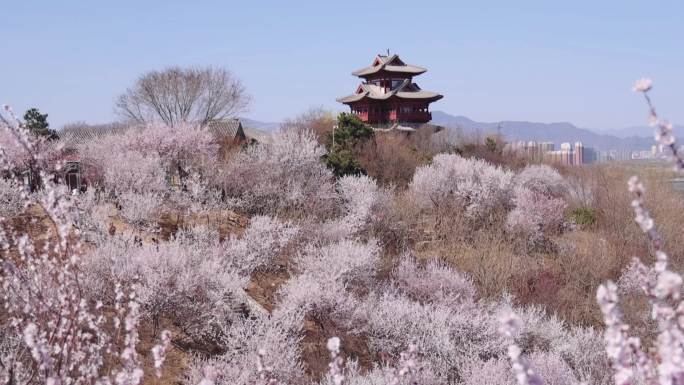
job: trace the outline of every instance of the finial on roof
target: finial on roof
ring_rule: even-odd
[[[390,54],[390,51],[388,47],[387,49],[387,54],[388,58]]]

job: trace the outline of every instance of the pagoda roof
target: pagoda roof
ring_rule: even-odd
[[[372,100],[379,100],[377,101],[387,100],[393,97],[396,97],[400,99],[427,100],[434,101],[441,99],[443,96],[435,92],[423,90],[416,84],[411,82],[409,79],[405,79],[401,84],[394,89],[387,92],[383,92],[384,89],[374,84],[361,84],[357,89],[356,93],[348,96],[336,99],[339,103],[352,103],[366,98]]]
[[[398,55],[395,54],[391,55],[378,55],[374,60],[371,66],[363,68],[353,72],[352,75],[362,77],[369,76],[383,71],[397,73],[401,73],[415,75],[421,74],[427,71],[427,69],[422,67],[406,64],[400,59]]]

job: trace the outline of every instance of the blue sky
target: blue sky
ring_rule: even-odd
[[[654,78],[653,96],[661,114],[676,122],[684,122],[681,94],[684,90],[684,1],[415,1],[258,1],[85,1],[10,1],[4,0],[0,17],[3,58],[0,67],[0,102],[12,104],[19,111],[33,105],[48,113],[55,128],[69,121],[104,122],[114,120],[113,102],[142,72],[172,66],[210,65],[226,67],[242,80],[254,100],[246,116],[263,121],[277,121],[296,115],[314,105],[343,110],[334,98],[353,92],[358,82],[349,72],[370,63],[374,55],[389,48],[408,62],[427,67],[429,71],[415,80],[420,86],[446,95],[433,108],[483,121],[524,120],[548,122],[569,121],[586,128],[615,128],[644,124],[646,113],[642,100],[629,89],[636,78],[647,76]]]

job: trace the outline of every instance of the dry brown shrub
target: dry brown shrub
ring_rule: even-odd
[[[539,159],[535,159],[523,153],[509,151],[505,149],[505,143],[501,137],[493,135],[485,138],[477,137],[468,137],[462,138],[461,142],[450,150],[464,157],[469,158],[483,159],[494,165],[502,166],[511,170],[517,171],[530,164],[536,164],[540,163]],[[487,142],[489,138],[489,145]]]
[[[400,133],[380,133],[375,135],[374,139],[365,145],[360,154],[360,163],[369,175],[383,185],[393,184],[402,187],[408,185],[417,167],[427,163],[430,159],[432,154],[428,148],[421,147],[419,144],[420,139]]]
[[[684,196],[667,181],[673,175],[663,166],[635,165],[598,165],[581,170],[581,180],[593,191],[592,208],[596,210],[598,222],[596,231],[616,248],[626,258],[637,256],[650,260],[646,239],[635,223],[631,203],[632,198],[627,191],[626,182],[631,175],[638,175],[646,186],[645,203],[656,223],[665,243],[665,247],[675,265],[681,267],[684,262],[684,240],[681,235],[684,224],[684,218],[681,214],[684,203]]]
[[[336,119],[332,112],[327,110],[322,107],[312,107],[302,113],[293,119],[287,120],[281,124],[281,130],[311,131],[317,136],[318,142],[327,147],[331,146],[330,139],[334,126],[336,123]]]
[[[516,253],[511,244],[500,231],[481,231],[471,235],[475,238],[475,242],[467,242],[437,241],[426,244],[418,253],[419,257],[426,258],[438,256],[459,271],[467,274],[472,278],[478,289],[478,293],[481,297],[491,299],[500,298],[501,294],[511,291],[513,279],[522,275],[527,271],[540,267],[540,260],[533,256]]]
[[[359,153],[359,160],[362,167],[366,170],[367,174],[377,180],[381,185],[393,185],[403,188],[410,182],[417,167],[427,164],[438,151],[438,149],[431,139],[431,132],[429,128],[424,128],[411,133],[393,131],[389,132],[376,132],[372,140],[365,144]]]
[[[410,197],[403,193],[394,195],[394,199],[388,202],[388,206],[372,221],[369,233],[380,241],[386,251],[392,254],[399,254],[404,251],[423,240],[426,226],[422,222],[423,218],[416,206],[411,201]]]
[[[410,209],[412,203],[403,197],[404,218],[412,229],[408,234],[415,245],[418,255],[425,258],[439,256],[458,270],[470,274],[483,298],[498,299],[502,293],[512,293],[520,304],[538,304],[572,324],[595,326],[602,326],[602,319],[595,298],[597,287],[607,280],[616,280],[635,255],[647,262],[651,261],[647,240],[635,222],[626,182],[631,175],[639,174],[647,188],[645,201],[660,231],[675,268],[681,270],[684,266],[684,218],[681,214],[684,207],[684,196],[666,181],[672,174],[661,169],[639,165],[618,165],[613,164],[568,168],[560,170],[576,191],[568,196],[569,210],[580,207],[592,209],[598,218],[595,226],[582,230],[568,230],[552,239],[553,247],[542,250],[527,250],[516,247],[516,240],[507,235],[500,224],[495,221],[480,230],[475,230],[460,219],[457,211],[441,211],[437,217]],[[630,319],[641,333],[648,333],[648,322],[642,319]],[[638,295],[626,302],[627,307],[638,309],[644,305]]]
[[[571,323],[587,325],[602,325],[602,319],[595,298],[596,288],[607,279],[616,279],[620,271],[629,262],[630,257],[623,254],[620,249],[596,232],[578,231],[566,234],[558,241],[560,245],[558,254],[549,256],[548,264],[556,273],[560,283],[551,302],[541,302],[534,298],[526,299],[533,303],[543,303]]]

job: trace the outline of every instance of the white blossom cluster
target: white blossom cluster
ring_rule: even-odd
[[[528,361],[523,356],[520,348],[516,343],[511,343],[508,347],[508,355],[511,361],[513,370],[519,385],[542,385],[542,380],[531,367]],[[512,339],[518,334],[521,327],[521,320],[512,312],[504,312],[501,317],[501,332],[510,339]]]
[[[652,315],[659,328],[654,352],[646,351],[624,322],[618,308],[618,287],[610,281],[598,289],[597,298],[607,326],[603,337],[591,328],[570,327],[538,306],[514,307],[512,299],[486,300],[479,298],[472,279],[448,266],[442,259],[402,250],[388,258],[382,240],[372,231],[397,193],[367,176],[348,176],[336,180],[320,160],[325,151],[310,131],[284,130],[272,142],[247,146],[219,168],[204,162],[218,150],[205,132],[188,127],[185,131],[156,126],[130,130],[120,138],[102,138],[80,152],[98,188],[74,198],[44,177],[44,191],[28,196],[19,184],[4,186],[16,193],[6,204],[10,210],[35,199],[55,224],[52,234],[57,241],[38,245],[24,233],[0,232],[3,249],[2,270],[3,302],[10,316],[9,333],[0,332],[0,380],[10,384],[140,384],[144,376],[140,341],[146,328],[162,341],[150,350],[150,368],[160,377],[174,345],[193,354],[181,380],[187,385],[278,384],[362,385],[515,384],[597,384],[684,384],[684,307],[681,302],[682,277],[668,269],[668,259],[649,213],[643,203],[644,188],[637,178],[630,181],[635,219],[648,236],[657,261],[651,269],[635,261],[624,279],[624,288],[644,290],[652,304]],[[535,247],[561,231],[568,187],[563,177],[549,166],[530,166],[517,173],[487,163],[450,154],[440,154],[428,165],[418,168],[406,194],[424,213],[446,217],[445,224],[453,223],[452,213],[480,230],[499,220],[512,240],[519,236]],[[150,219],[174,206],[194,212],[232,208],[250,216],[248,226],[222,239],[216,229],[192,224],[173,233],[168,240],[150,241],[127,235],[110,235],[101,223],[114,211],[136,229],[145,229]],[[328,371],[315,378],[304,359],[313,337],[331,353]],[[17,123],[6,128],[30,161],[36,146]],[[344,336],[362,341],[368,355],[378,359],[369,368],[345,346]],[[168,171],[190,165],[178,191],[169,186]],[[646,94],[652,86],[645,80],[634,88]],[[0,156],[4,166],[14,158]],[[98,233],[85,239],[83,233]]]
[[[453,205],[463,210],[466,217],[477,223],[491,214],[495,210],[508,207],[510,200],[510,190],[513,180],[513,173],[494,166],[483,160],[467,159],[455,154],[440,154],[434,157],[431,164],[417,169],[409,186],[409,191],[414,194],[419,203],[427,207],[436,206],[435,210],[441,210],[443,205]]]
[[[139,384],[143,376],[142,366],[137,351],[138,339],[139,306],[135,283],[126,291],[117,283],[114,288],[113,316],[108,315],[100,301],[94,301],[84,295],[81,285],[81,264],[82,248],[79,231],[73,229],[73,211],[65,189],[56,187],[50,175],[41,170],[40,178],[45,192],[34,203],[27,194],[22,194],[26,202],[39,205],[54,224],[53,238],[45,241],[44,247],[38,248],[27,235],[14,232],[11,226],[0,231],[3,248],[0,276],[3,292],[2,300],[9,319],[7,326],[20,336],[32,362],[17,359],[16,355],[9,360],[3,355],[0,376],[12,384],[28,379],[26,383],[67,384]],[[41,154],[35,152],[40,144],[7,109],[12,120],[3,117],[0,121],[2,129],[14,137],[17,144],[34,165],[40,164]],[[7,168],[15,162],[0,150],[0,160]],[[165,347],[156,350],[162,355]]]
[[[0,216],[9,217],[19,214],[24,208],[25,200],[22,194],[22,190],[15,180],[0,178]]]
[[[527,246],[536,247],[541,246],[551,236],[560,232],[564,223],[564,211],[567,206],[565,198],[568,192],[568,185],[562,176],[552,167],[545,165],[530,165],[517,174],[492,165],[482,160],[468,159],[452,154],[441,154],[434,157],[432,164],[418,168],[409,187],[409,191],[419,206],[432,212],[437,217],[448,223],[452,215],[462,213],[470,229],[477,229],[495,222],[496,216],[503,216],[505,220],[505,228],[514,238],[523,240]]]
[[[203,177],[199,174],[208,174],[213,171],[210,166],[218,154],[218,147],[213,135],[205,129],[188,125],[183,125],[171,128],[158,124],[150,124],[145,126],[131,127],[123,132],[107,135],[74,145],[83,170],[83,177],[91,185],[103,191],[107,197],[114,197],[113,201],[120,210],[122,218],[137,226],[155,227],[156,221],[165,209],[172,208],[176,210],[184,209],[197,212],[206,206],[212,207],[216,205],[218,192],[206,185],[198,182]],[[185,186],[182,192],[172,189],[169,182],[179,174],[187,176],[181,181]]]
[[[631,335],[629,326],[622,321],[622,316],[618,307],[618,286],[610,281],[597,289],[597,300],[603,314],[606,327],[605,335],[606,352],[612,364],[614,384],[619,385],[634,385],[638,384],[669,385],[684,384],[684,301],[681,301],[682,279],[681,275],[668,269],[668,257],[663,248],[662,239],[656,229],[654,221],[643,202],[645,187],[636,175],[628,180],[628,189],[634,196],[632,203],[636,223],[647,236],[650,247],[656,258],[654,265],[649,268],[643,265],[638,259],[634,260],[621,279],[622,286],[633,290],[634,286],[639,286],[647,296],[651,305],[651,317],[657,322],[658,334],[654,343],[656,355],[645,351],[639,338]],[[670,148],[678,171],[684,169],[684,162],[675,142],[670,123],[659,118],[648,94],[652,87],[652,80],[643,78],[637,81],[633,87],[634,91],[643,93],[648,104],[650,112],[649,119],[652,125],[656,126],[655,141]],[[513,350],[508,349],[519,384],[539,383],[525,363],[520,361],[520,349],[513,345]],[[503,331],[509,336],[513,329],[513,318],[509,317],[507,322],[509,327]]]
[[[249,213],[262,214],[305,213],[309,215],[325,216],[327,212],[332,211],[336,197],[332,174],[320,160],[325,153],[325,148],[319,144],[313,133],[306,131],[286,130],[275,135],[272,143],[257,144],[238,154],[216,177],[229,196],[234,198],[234,206]]]

